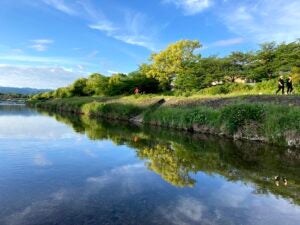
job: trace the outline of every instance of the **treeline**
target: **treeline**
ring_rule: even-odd
[[[40,94],[34,96],[35,99],[62,98],[77,96],[109,96],[133,93],[136,88],[145,93],[154,93],[170,91],[181,92],[196,92],[202,89],[213,86],[218,84],[233,83],[239,80],[251,82],[259,82],[276,78],[281,75],[287,76],[292,73],[296,74],[300,72],[300,40],[290,43],[285,43],[277,44],[274,42],[261,44],[259,50],[254,52],[233,52],[229,55],[225,57],[212,56],[208,57],[203,57],[195,52],[202,47],[199,41],[181,40],[168,46],[164,51],[150,55],[149,63],[141,64],[137,71],[127,74],[114,74],[110,77],[95,73],[87,78],[80,78],[68,87],[60,88],[54,91]]]
[[[0,100],[4,101],[11,100],[26,99],[27,99],[31,96],[23,94],[7,93],[0,93]]]

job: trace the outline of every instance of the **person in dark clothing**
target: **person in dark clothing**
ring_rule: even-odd
[[[287,94],[292,94],[293,90],[293,82],[291,77],[289,77],[286,82],[287,90]]]
[[[278,91],[277,89],[276,94],[278,94],[278,92],[282,91],[282,95],[284,95],[284,89],[285,83],[283,77],[284,76],[280,76],[279,80],[278,81]]]

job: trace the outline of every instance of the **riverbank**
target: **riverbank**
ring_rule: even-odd
[[[30,101],[28,104],[36,107],[54,111],[69,112],[76,114],[84,114],[93,117],[100,117],[118,120],[122,120],[181,130],[187,130],[193,132],[205,133],[229,137],[236,139],[244,139],[269,143],[272,144],[300,148],[300,96],[270,96],[266,95],[258,96],[254,95],[250,96],[225,96],[213,97],[207,96],[181,97],[149,95],[143,95],[141,96],[113,97],[83,97],[59,99],[53,99],[45,101]]]

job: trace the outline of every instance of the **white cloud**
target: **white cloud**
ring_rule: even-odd
[[[4,64],[9,65],[14,64],[12,65],[23,64],[34,64],[38,63],[39,66],[43,65],[44,66],[51,66],[55,65],[55,67],[65,65],[65,66],[74,67],[79,65],[84,66],[93,66],[98,65],[86,61],[81,58],[76,58],[58,57],[38,56],[29,55],[22,52],[7,51],[2,54],[0,54],[0,59],[3,63]]]
[[[92,58],[96,57],[99,53],[99,51],[98,50],[94,50],[88,54],[87,57],[88,58]]]
[[[60,11],[69,15],[75,15],[76,13],[76,12],[70,5],[66,4],[64,0],[43,0],[43,2],[47,4]]]
[[[52,89],[68,85],[73,82],[76,78],[86,75],[82,72],[74,72],[71,70],[61,67],[44,67],[24,66],[20,66],[2,65],[0,68],[0,82],[2,86],[26,87],[39,88],[50,88]]]
[[[38,166],[42,167],[51,166],[52,164],[52,162],[46,158],[43,154],[39,153],[37,153],[34,157],[34,159],[33,160],[35,165]]]
[[[143,163],[138,162],[133,164],[124,165],[117,167],[105,172],[103,175],[95,177],[89,177],[86,179],[87,185],[84,195],[90,195],[94,193],[98,193],[101,189],[108,188],[111,186],[119,186],[118,196],[127,196],[131,194],[136,194],[144,191],[143,182],[149,182],[148,179],[144,179],[142,182],[135,177],[139,176],[143,177],[147,171]]]
[[[0,139],[14,139],[20,141],[32,140],[39,141],[56,141],[70,139],[74,139],[81,135],[73,132],[71,128],[52,119],[54,118],[40,116],[37,120],[37,115],[35,115],[33,111],[31,115],[29,111],[28,116],[24,117],[24,115],[12,115],[8,113],[0,116]],[[33,157],[35,163],[39,165],[51,163],[42,155],[37,155]],[[47,126],[47,129],[44,127]]]
[[[116,74],[120,73],[120,72],[112,70],[108,70],[106,71],[110,74]]]
[[[222,47],[227,46],[235,45],[240,44],[244,42],[244,39],[242,38],[233,38],[231,39],[226,39],[217,41],[213,43],[212,42],[212,46]]]
[[[108,32],[112,32],[118,30],[118,28],[114,27],[111,22],[106,22],[100,21],[102,22],[99,22],[96,24],[89,25],[89,28],[101,31]]]
[[[33,40],[31,41],[32,43],[33,44],[28,47],[35,49],[37,51],[46,51],[48,49],[49,45],[53,43],[55,41],[48,39],[40,39],[36,40]]]
[[[96,8],[90,2],[84,1],[77,1],[73,4],[67,3],[62,0],[44,0],[44,2],[52,7],[69,15],[77,16],[83,18],[88,21],[89,25],[88,26],[89,28],[103,32],[108,36],[128,44],[133,45],[140,46],[146,48],[150,50],[155,50],[154,37],[156,34],[156,28],[147,20],[146,16],[140,13],[134,13],[128,10],[121,10],[125,12],[124,20],[118,22],[114,22],[108,19],[101,10]]]
[[[272,41],[280,42],[285,41],[290,42],[300,37],[300,12],[299,14],[300,6],[300,0],[272,0],[272,2],[265,0],[255,1],[243,1],[232,4],[229,0],[221,10],[223,11],[217,13],[221,15],[222,20],[231,31],[235,33],[253,40],[257,42]]]
[[[171,205],[162,207],[160,208],[160,212],[170,224],[178,225],[199,224],[208,224],[204,220],[203,218],[204,212],[206,208],[200,201],[194,198],[190,197],[180,197],[177,201],[172,203]]]
[[[127,11],[125,17],[124,24],[118,26],[109,21],[105,21],[101,20],[95,24],[90,24],[89,26],[91,29],[95,29],[104,32],[106,35],[123,42],[129,44],[144,47],[152,51],[156,49],[153,41],[153,37],[156,33],[155,28],[148,23],[146,16],[140,13],[134,13]]]
[[[201,12],[210,7],[213,5],[213,1],[211,0],[163,0],[163,3],[171,3],[176,5],[176,7],[181,8],[183,11],[185,15],[194,15]]]

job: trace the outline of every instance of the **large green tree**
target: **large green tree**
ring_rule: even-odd
[[[109,77],[107,77],[98,73],[93,73],[95,74],[90,75],[86,83],[86,88],[85,90],[88,95],[105,95],[107,92],[109,80]]]
[[[170,45],[164,50],[158,53],[152,54],[150,59],[151,63],[146,69],[147,75],[156,79],[159,80],[161,87],[165,90],[170,89],[173,79],[179,74],[183,72],[186,68],[187,64],[188,64],[198,59],[198,57],[194,54],[194,50],[200,48],[201,44],[197,41],[186,40],[182,40]],[[144,68],[146,67],[144,64]]]
[[[85,78],[80,78],[76,80],[69,88],[70,91],[73,96],[85,96],[89,94],[86,91],[86,89],[87,79]]]
[[[224,67],[226,67],[226,69],[224,71],[228,72],[225,74],[225,78],[229,79],[230,82],[235,82],[237,78],[245,78],[246,76],[246,67],[250,64],[251,58],[251,57],[250,53],[245,53],[238,51],[236,52],[232,52],[229,56],[224,59]]]
[[[276,57],[276,43],[274,42],[269,42],[271,43],[267,43],[261,44],[261,49],[256,53],[256,57],[253,60],[252,65],[252,69],[251,74],[252,72],[252,78],[258,81],[260,81],[264,79],[270,79],[275,77],[276,67],[274,62]]]
[[[178,73],[174,82],[175,86],[175,90],[180,90],[178,91],[184,92],[197,91],[205,87],[205,82],[204,82],[206,75],[205,71],[201,64],[198,62],[192,62],[188,64],[187,64],[185,69]]]
[[[201,88],[207,87],[211,86],[213,82],[222,82],[224,79],[225,74],[227,74],[227,69],[225,61],[221,58],[219,58],[215,56],[210,56],[212,57],[202,58],[199,63],[201,67],[204,71],[205,77],[203,81],[203,85]]]

